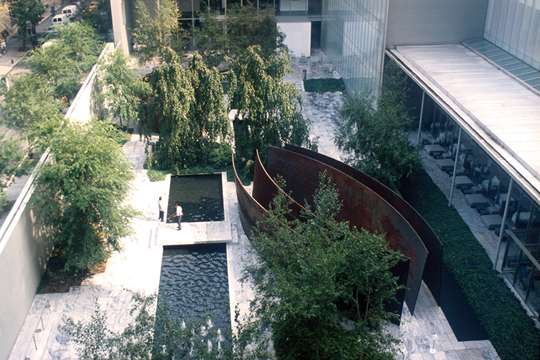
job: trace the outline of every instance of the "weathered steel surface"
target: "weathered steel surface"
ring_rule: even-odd
[[[255,164],[252,196],[255,200],[255,201],[266,209],[268,209],[272,200],[278,192],[284,192],[267,173],[261,162],[258,151],[257,152]],[[297,219],[304,208],[293,199],[286,193],[284,194],[291,199],[292,203],[289,207],[291,211],[287,216],[287,220],[292,220]]]
[[[407,283],[408,290],[405,296],[405,300],[411,312],[414,313],[415,304],[421,284],[424,267],[428,252],[419,236],[412,227],[397,210],[372,190],[350,176],[333,167],[316,160],[294,152],[269,146],[267,154],[267,172],[274,179],[279,173],[287,182],[287,188],[292,190],[292,196],[297,202],[313,204],[313,195],[318,186],[320,173],[326,172],[338,189],[343,203],[342,208],[336,219],[349,221],[351,225],[371,231],[384,231],[388,242],[391,248],[400,252],[411,259]]]
[[[428,250],[428,254],[422,278],[430,290],[436,301],[440,306],[440,296],[443,246],[440,240],[433,230],[416,210],[411,206],[397,194],[376,180],[362,172],[339,161],[321,154],[299,147],[292,145],[286,145],[285,149],[301,154],[319,161],[335,168],[352,177],[365,185],[379,195],[398,211],[408,222],[418,234]]]
[[[256,201],[248,192],[241,182],[237,174],[234,161],[234,154],[232,162],[235,176],[235,184],[239,210],[239,216],[244,230],[248,238],[252,239],[253,233],[252,227],[259,222],[264,222],[266,214],[269,214],[267,210]]]

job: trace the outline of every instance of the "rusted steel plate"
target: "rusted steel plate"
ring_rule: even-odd
[[[245,232],[249,239],[253,239],[253,232],[252,228],[259,222],[264,222],[267,215],[269,214],[267,210],[256,201],[248,192],[241,182],[237,174],[234,161],[234,154],[232,162],[235,176],[235,185],[238,202],[240,219]]]
[[[255,200],[258,203],[266,209],[268,210],[271,202],[278,192],[284,192],[267,173],[261,162],[258,151],[257,151],[255,164],[252,196]],[[299,218],[301,211],[306,210],[286,193],[284,194],[291,199],[292,203],[289,207],[291,212],[286,216],[288,220],[293,220]]]
[[[318,186],[319,174],[325,171],[339,190],[343,206],[336,219],[349,221],[351,225],[371,231],[383,230],[386,234],[386,238],[391,248],[402,253],[411,260],[407,283],[408,290],[405,295],[405,299],[410,311],[414,313],[415,304],[421,284],[424,267],[428,252],[419,236],[412,227],[397,210],[372,190],[350,176],[333,167],[316,160],[291,151],[269,146],[267,154],[267,172],[274,179],[279,173],[287,182],[287,188],[292,190],[292,197],[299,203],[313,204],[313,195]]]
[[[428,254],[422,278],[430,290],[436,301],[440,306],[440,297],[443,245],[438,237],[430,226],[417,211],[397,194],[378,181],[360,171],[337,160],[313,151],[292,145],[286,144],[285,149],[304,155],[333,167],[352,177],[372,190],[384,199],[402,215],[418,234],[428,251]]]

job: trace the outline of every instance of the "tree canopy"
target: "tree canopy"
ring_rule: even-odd
[[[83,74],[89,72],[98,60],[98,57],[104,46],[103,39],[92,26],[84,22],[74,22],[66,26],[58,27],[58,31],[54,34],[48,35],[48,39],[52,40],[50,46],[36,48],[30,52],[28,57],[24,60],[35,73],[39,74],[55,88],[54,96],[59,99],[65,96],[68,98],[74,98],[80,87],[80,81]]]
[[[312,206],[307,205],[301,219],[288,220],[290,200],[281,192],[275,197],[270,208],[270,214],[252,242],[261,262],[247,268],[246,280],[252,281],[256,290],[256,297],[251,306],[250,320],[242,328],[240,340],[245,345],[254,341],[260,346],[264,346],[265,332],[272,331],[277,359],[392,359],[397,341],[384,331],[383,327],[393,315],[384,309],[385,302],[394,301],[398,285],[390,269],[403,259],[402,255],[390,249],[382,233],[376,234],[350,227],[347,222],[339,222],[334,219],[340,208],[339,193],[325,174],[321,174],[319,187],[315,194]],[[284,185],[283,181],[276,179],[280,185]]]
[[[139,108],[144,98],[150,96],[150,89],[147,83],[139,79],[137,75],[129,68],[129,58],[125,56],[121,50],[117,49],[111,54],[106,55],[100,62],[98,72],[92,93],[93,106],[100,115],[100,119],[115,122],[119,120],[119,126],[128,126],[132,122],[138,124]]]
[[[124,204],[133,178],[131,167],[119,144],[123,136],[108,123],[93,121],[86,124],[74,123],[64,127],[50,140],[50,153],[52,158],[49,163],[40,168],[36,183],[37,189],[34,193],[33,208],[44,229],[49,229],[54,239],[55,252],[64,262],[64,269],[73,272],[83,272],[94,267],[102,261],[108,258],[111,251],[117,251],[122,248],[120,239],[130,233],[130,219],[138,213],[132,208]]]
[[[285,53],[280,57],[273,55],[266,59],[261,56],[261,49],[257,46],[249,46],[235,61],[231,62],[231,71],[228,75],[230,108],[239,110],[235,116],[235,137],[237,158],[254,159],[256,150],[265,155],[268,145],[283,147],[285,143],[289,143],[300,146],[310,146],[309,135],[309,120],[304,118],[301,113],[301,98],[295,84],[282,82],[285,74],[291,70],[288,64],[290,59],[289,55]]]
[[[209,161],[213,161],[210,152],[229,147],[229,125],[223,95],[223,88],[220,75],[215,68],[211,70],[207,68],[198,54],[194,55],[186,71],[180,63],[181,59],[174,52],[170,51],[167,56],[167,60],[152,72],[149,78],[150,85],[154,93],[154,97],[142,111],[146,113],[141,118],[141,127],[143,134],[148,135],[154,131],[160,132],[160,139],[156,146],[155,159],[157,164],[163,169],[170,169],[174,171]]]
[[[24,74],[15,78],[9,90],[4,93],[5,97],[0,106],[5,113],[2,117],[2,122],[22,135],[28,144],[30,153],[34,150],[35,145],[38,145],[38,150],[43,149],[47,146],[48,141],[53,135],[64,121],[64,117],[60,112],[60,103],[54,99],[54,87],[43,81],[42,76],[31,74]]]
[[[172,0],[161,0],[156,3],[156,8],[151,12],[143,1],[137,0],[135,4],[136,14],[135,27],[132,31],[133,40],[138,44],[137,49],[141,55],[139,59],[141,65],[156,58],[161,63],[164,59],[165,54],[171,49],[180,56],[182,56],[184,48],[187,42],[188,32],[181,28],[178,21],[181,16],[177,3]]]
[[[259,9],[250,1],[243,4],[233,4],[228,7],[226,17],[218,20],[215,14],[207,9],[199,14],[201,18],[201,26],[192,29],[193,37],[197,39],[198,49],[208,66],[217,66],[224,61],[226,57],[236,58],[250,46],[256,45],[260,47],[259,55],[265,59],[276,54],[276,50],[285,48],[284,42],[285,36],[277,26],[273,9]]]
[[[27,39],[29,35],[27,29],[27,23],[31,24],[32,31],[34,31],[36,26],[47,9],[47,5],[43,4],[37,0],[5,0],[2,2],[7,2],[9,5],[10,14],[12,18],[16,19],[18,28],[17,33],[18,39],[22,39],[23,43],[23,49],[25,48]]]
[[[340,118],[335,136],[335,142],[337,146],[348,154],[346,162],[373,177],[393,189],[398,188],[402,179],[409,176],[422,166],[419,155],[409,138],[410,126],[412,119],[405,106],[408,90],[406,77],[394,62],[390,61],[387,65],[382,89],[379,98],[368,92],[353,95],[345,104],[340,112]]]

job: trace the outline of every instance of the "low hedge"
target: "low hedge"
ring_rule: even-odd
[[[454,207],[448,207],[448,199],[433,182],[427,173],[423,170],[412,178],[405,181],[401,189],[402,195],[424,218],[436,232],[443,244],[443,260],[447,267],[451,271],[486,332],[501,359],[539,359],[540,353],[540,332],[535,326],[533,320],[529,317],[519,301],[511,291],[499,274],[493,269],[493,265],[487,254]]]
[[[324,78],[320,79],[304,79],[304,88],[306,92],[328,92],[345,91],[345,86],[344,82],[342,78],[337,79],[331,78]]]

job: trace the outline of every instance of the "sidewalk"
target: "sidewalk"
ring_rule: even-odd
[[[0,57],[0,77],[11,75],[18,73],[29,72],[29,71],[21,67],[17,67],[19,62],[27,53],[32,47],[28,38],[26,42],[26,51],[19,51],[22,46],[22,41],[16,38],[16,31],[17,27],[14,27],[13,34],[9,36],[6,42],[7,54]],[[46,21],[52,16],[50,8],[54,4],[58,14],[58,10],[69,3],[69,1],[57,0],[43,0],[40,2],[48,6],[40,23],[41,24]]]

